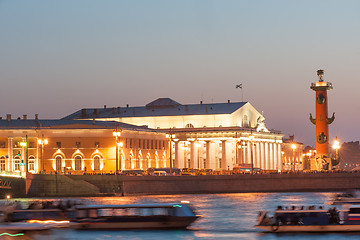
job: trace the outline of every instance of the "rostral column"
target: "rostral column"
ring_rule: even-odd
[[[329,152],[329,125],[334,121],[335,117],[335,113],[333,113],[332,117],[328,119],[328,108],[327,91],[333,88],[331,83],[327,82],[323,80],[324,70],[318,70],[317,74],[319,78],[319,81],[315,83],[312,83],[310,88],[316,92],[316,100],[315,98],[316,106],[316,116],[315,120],[310,113],[310,121],[316,125],[316,154],[311,160],[311,170],[332,170],[332,163],[331,158]]]

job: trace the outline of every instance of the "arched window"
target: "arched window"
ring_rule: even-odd
[[[6,159],[3,155],[1,158],[0,156],[0,171],[5,171],[6,169]]]
[[[58,155],[55,157],[55,163],[56,169],[54,170],[58,171],[62,171],[62,156]]]
[[[74,159],[75,159],[75,170],[79,171],[82,170],[82,157],[80,155],[76,155]]]
[[[94,171],[96,171],[100,170],[100,158],[97,154],[93,159],[94,163]]]
[[[14,171],[20,171],[20,164],[21,160],[19,156],[15,156],[14,161]]]
[[[194,125],[190,123],[186,124],[185,128],[194,128]]]
[[[35,158],[34,156],[30,156],[28,160],[28,170],[34,172],[35,170]]]
[[[243,117],[243,127],[249,127],[249,124],[248,117],[249,116],[245,115]]]

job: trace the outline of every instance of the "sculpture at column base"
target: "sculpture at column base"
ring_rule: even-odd
[[[316,171],[327,171],[332,169],[332,159],[329,157],[325,155],[320,154],[316,154],[315,157],[311,158],[310,160],[310,164],[311,170]]]

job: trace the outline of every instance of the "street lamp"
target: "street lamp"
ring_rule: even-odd
[[[121,133],[121,132],[116,130],[116,131],[113,132],[113,136],[115,137],[116,142],[115,146],[116,144],[116,170],[115,174],[118,174],[119,169],[118,162],[118,138],[120,137]]]
[[[42,139],[38,139],[38,144],[41,145],[41,159],[42,163],[41,161],[42,165],[41,163],[42,167],[42,171],[45,171],[44,164],[44,145],[47,145],[48,144],[48,140],[46,138],[44,139],[43,137]]]
[[[253,157],[253,141],[255,137],[251,132],[251,135],[249,137],[251,145],[251,173],[252,175],[254,170]]]
[[[20,146],[23,148],[25,148],[25,163],[19,165],[25,165],[25,172],[28,172],[28,145],[27,136],[26,134],[26,138],[25,142],[20,142]]]
[[[171,129],[170,128],[170,133],[168,134],[166,134],[166,139],[167,137],[170,141],[169,145],[169,149],[170,153],[169,151],[170,157],[169,156],[170,165],[170,175],[172,175],[172,166],[173,168],[172,164],[173,166],[172,161],[172,140],[176,137],[174,136],[176,135],[171,133]]]
[[[292,144],[291,147],[293,150],[293,169],[295,172],[295,151],[297,147],[295,144]]]

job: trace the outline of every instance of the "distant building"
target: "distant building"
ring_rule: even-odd
[[[281,147],[283,135],[277,131],[270,131],[265,127],[264,118],[249,102],[235,102],[204,104],[205,103],[184,105],[168,98],[160,98],[144,106],[138,107],[122,107],[82,109],[70,115],[63,118],[63,120],[75,119],[80,120],[115,121],[140,126],[144,126],[166,132],[171,136],[171,151],[172,166],[180,168],[210,168],[216,170],[228,170],[239,164],[252,162],[254,167],[266,170],[283,170]]]
[[[282,148],[282,158],[283,170],[288,171],[300,171],[305,170],[307,166],[309,169],[309,164],[305,163],[304,150],[303,152],[304,146],[304,144],[295,140],[294,135],[288,137],[288,139],[284,139],[283,141]]]

